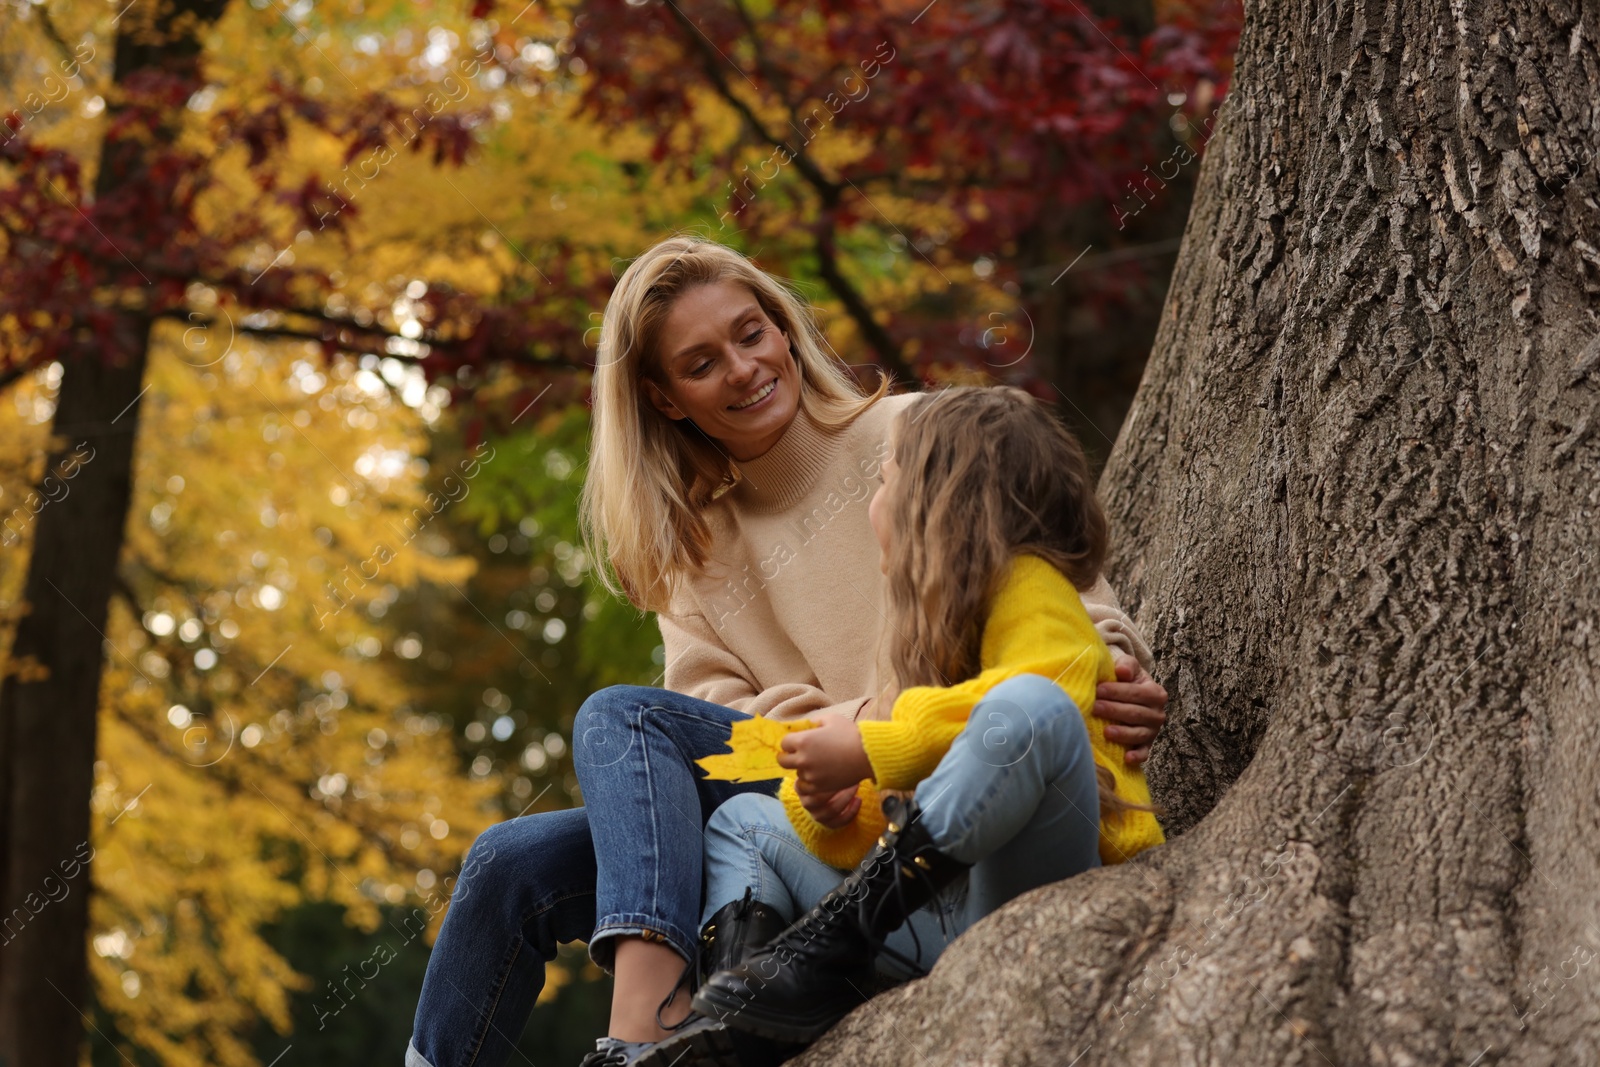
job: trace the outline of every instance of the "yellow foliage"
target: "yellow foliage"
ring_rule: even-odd
[[[786,777],[796,773],[780,766],[777,761],[783,739],[790,733],[817,725],[809,719],[781,721],[759,716],[733,722],[729,742],[730,752],[710,755],[696,761],[706,771],[708,780],[747,782]]]
[[[134,494],[119,571],[127,586],[110,602],[93,807],[90,975],[121,1036],[170,1067],[253,1067],[250,1034],[260,1019],[286,1032],[291,991],[319,988],[329,975],[299,975],[262,937],[262,928],[302,902],[324,898],[343,904],[352,923],[372,931],[385,904],[414,905],[389,943],[402,952],[432,938],[445,906],[437,887],[456,870],[468,845],[494,818],[501,783],[462,775],[447,729],[411,705],[387,650],[398,638],[374,607],[426,580],[463,582],[475,564],[440,553],[417,459],[428,447],[427,422],[378,379],[337,363],[325,376],[313,360],[236,335],[219,360],[200,360],[175,330],[158,333],[152,347],[135,457]],[[0,605],[17,603],[33,529],[28,488],[38,479],[59,370],[48,369],[17,382],[0,408],[0,456],[34,459],[0,462],[0,508],[20,511],[17,550],[0,553]],[[9,630],[22,608],[4,612]]]
[[[256,1067],[247,1038],[260,1019],[285,1032],[291,991],[315,989],[328,975],[298,975],[261,935],[265,926],[307,900],[336,900],[363,929],[376,929],[382,904],[414,903],[419,922],[396,931],[405,946],[431,939],[444,912],[440,886],[491,817],[500,783],[461,775],[448,730],[411,699],[384,653],[401,636],[384,625],[382,606],[425,582],[462,584],[473,569],[429,529],[440,504],[422,489],[419,458],[428,448],[427,406],[401,402],[371,366],[327,365],[306,345],[256,342],[198,285],[192,303],[218,321],[209,331],[164,323],[153,337],[121,574],[127,587],[110,605],[94,795],[90,967],[99,1003],[137,1053],[166,1067]],[[445,283],[484,298],[545,291],[556,268],[577,279],[616,277],[630,257],[682,227],[753,247],[774,268],[809,261],[818,203],[789,165],[760,196],[764,206],[788,205],[766,235],[717,226],[738,173],[679,177],[650,159],[656,130],[609,131],[575,114],[576,86],[565,71],[542,84],[463,79],[450,111],[485,110],[468,167],[442,168],[405,145],[347,160],[340,140],[299,123],[272,160],[279,191],[331,183],[351,209],[292,242],[240,252],[241,267],[321,267],[333,276],[336,292],[302,294],[332,315],[369,313],[394,326],[409,282]],[[273,80],[302,87],[337,111],[381,91],[407,107],[424,102],[485,41],[467,6],[367,0],[327,5],[232,4],[205,38],[206,89],[188,105],[183,141],[213,158],[197,217],[219,235],[258,218],[292,237],[302,224],[245,169],[243,150],[210,143],[217,111],[269,99]],[[17,383],[0,398],[0,513],[20,513],[21,542],[0,553],[0,648],[24,605],[18,605],[59,366]],[[94,43],[79,86],[29,122],[28,134],[75,154],[92,186],[111,89],[114,7],[50,5],[63,38]],[[865,251],[846,265],[869,307],[903,308],[951,288],[940,254]],[[734,724],[728,752],[699,761],[716,780],[756,781],[789,775],[775,763],[783,735],[813,725],[756,718]],[[18,101],[35,88],[31,57],[55,46],[14,12],[0,16],[0,87]],[[874,227],[959,233],[960,212],[874,188],[867,205]],[[526,7],[496,33],[507,54],[564,43],[574,12],[561,1]],[[738,113],[707,90],[697,90],[693,117],[714,153],[744,136]],[[872,147],[860,133],[829,120],[807,152],[830,175]],[[833,348],[854,363],[866,350],[842,304],[815,291]],[[553,305],[548,313],[577,332],[598,325],[600,308]],[[20,351],[34,322],[0,322],[0,342]],[[753,99],[768,128],[783,129],[785,108]],[[451,41],[446,67],[422,61],[433,39]],[[770,145],[742,150],[739,163],[760,174]],[[383,364],[386,377],[414,352]],[[546,997],[564,980],[553,968]]]

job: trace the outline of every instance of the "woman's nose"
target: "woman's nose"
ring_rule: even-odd
[[[736,383],[743,383],[753,377],[759,368],[759,363],[754,355],[735,346],[729,358],[729,381]]]

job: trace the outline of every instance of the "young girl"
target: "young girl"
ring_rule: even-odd
[[[920,396],[894,422],[892,452],[868,515],[881,547],[888,603],[885,639],[892,717],[884,722],[832,717],[786,738],[781,763],[797,772],[774,797],[750,793],[718,807],[707,826],[707,917],[747,895],[793,924],[743,964],[711,976],[692,1001],[705,1020],[671,1043],[717,1048],[706,1036],[718,1023],[774,1039],[809,1043],[869,996],[876,966],[901,975],[921,973],[956,934],[1019,894],[1105,863],[1118,863],[1163,840],[1143,775],[1090,714],[1097,683],[1115,677],[1109,651],[1087,616],[1078,591],[1095,584],[1106,550],[1106,525],[1080,444],[1040,404],[1020,389],[962,387]]]

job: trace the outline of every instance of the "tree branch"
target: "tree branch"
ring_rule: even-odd
[[[901,354],[901,348],[875,318],[863,295],[844,277],[837,260],[833,218],[846,184],[829,179],[803,150],[792,147],[769,132],[750,107],[733,92],[718,63],[723,59],[701,32],[674,3],[667,7],[701,58],[706,75],[722,98],[738,112],[749,129],[763,142],[788,152],[799,173],[817,190],[823,205],[823,219],[814,230],[820,275],[839,299],[886,370],[893,376],[908,380],[915,378]],[[758,63],[769,80],[773,79],[758,42],[755,42]],[[754,40],[754,25],[741,5],[740,12]],[[793,127],[793,106],[779,95],[788,113]]]
[[[719,65],[724,57],[713,48],[703,32],[688,19],[676,4],[669,4],[668,8],[673,18],[684,30],[691,44],[700,55],[706,75],[722,98],[737,111],[750,129],[763,141],[775,148],[781,147],[790,153],[792,160],[802,175],[820,190],[830,190],[836,197],[843,187],[827,178],[813,160],[801,150],[792,147],[769,132],[750,107],[733,92]]]
[[[34,14],[38,18],[44,34],[57,48],[68,63],[75,63],[76,57],[73,51],[55,25],[47,5],[39,5],[34,10]]]
[[[459,351],[465,339],[447,339],[426,335],[413,339],[389,330],[362,325],[352,320],[305,308],[272,309],[274,314],[301,315],[338,328],[338,335],[287,326],[230,324],[236,332],[266,339],[304,341],[318,343],[333,342],[341,350],[354,355],[372,355],[405,361],[416,359],[402,353],[391,352],[384,346],[388,340],[403,340],[446,352]],[[517,354],[504,357],[498,361],[543,369],[555,367],[570,370],[593,370],[591,364],[559,359],[538,359]],[[181,309],[171,309],[156,314],[155,318],[184,322],[193,328],[210,329],[220,321],[214,317],[202,318]]]
[[[1092,256],[1084,256],[1069,263],[1045,264],[1020,270],[1018,274],[1025,276],[1054,277],[1064,268],[1071,267],[1079,271],[1100,269],[1120,263],[1175,253],[1181,248],[1182,236],[1174,238],[1116,249]]]
[[[819,273],[839,298],[869,344],[877,350],[886,369],[893,375],[907,381],[916,379],[901,355],[899,346],[873,315],[872,310],[858,290],[844,277],[837,259],[832,206],[825,210],[815,229]]]

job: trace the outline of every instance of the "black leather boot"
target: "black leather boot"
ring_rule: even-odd
[[[712,915],[700,932],[700,962],[699,979],[701,983],[712,974],[738,965],[753,951],[763,946],[784,930],[788,925],[780,913],[762,902],[753,899],[752,890],[746,889],[744,897],[725,905]]]
[[[969,867],[939,852],[921,823],[916,803],[891,796],[882,803],[889,825],[875,847],[846,879],[797,922],[738,966],[713,974],[694,996],[693,1009],[736,1029],[778,1040],[810,1043],[868,998],[876,985],[874,958],[885,950],[883,940]]]
[[[754,1067],[766,1063],[777,1064],[794,1049],[769,1047],[767,1042],[747,1034],[730,1032],[721,1021],[692,1012],[675,1034],[655,1044],[629,1067]],[[748,888],[743,898],[729,903],[714,913],[701,930],[698,979],[702,982],[713,973],[737,966],[753,952],[785,929],[788,924],[779,912],[754,898]]]

